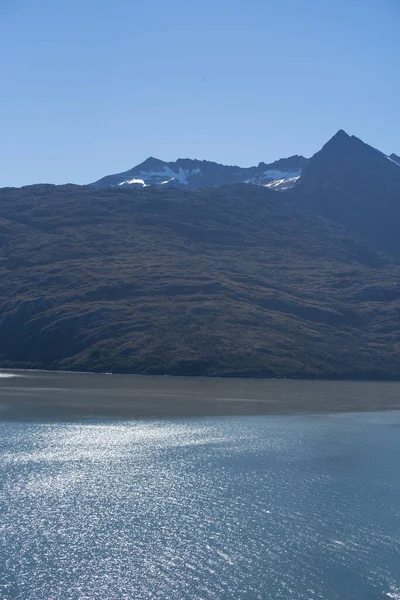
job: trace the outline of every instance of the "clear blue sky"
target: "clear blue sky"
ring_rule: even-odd
[[[246,166],[297,153],[310,156],[341,127],[385,151],[400,153],[400,0],[163,0],[0,0],[0,186],[36,183],[90,182],[110,173],[126,170],[151,155],[166,160],[190,157]]]

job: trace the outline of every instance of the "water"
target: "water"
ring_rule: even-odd
[[[269,599],[374,600],[400,597],[400,411],[392,412],[304,416],[220,417],[160,420],[9,421],[0,422],[0,600],[146,600],[150,599],[191,600],[244,600]]]

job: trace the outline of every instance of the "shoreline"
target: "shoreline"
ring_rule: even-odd
[[[189,380],[229,380],[234,381],[241,380],[246,381],[250,380],[259,381],[288,381],[311,382],[315,381],[320,382],[344,382],[367,383],[400,383],[400,376],[395,378],[384,377],[380,378],[372,377],[348,377],[334,376],[330,377],[284,376],[245,375],[241,374],[236,375],[232,374],[222,375],[200,375],[168,374],[154,374],[127,372],[97,371],[64,370],[50,369],[20,368],[4,367],[0,366],[0,377],[2,373],[30,373],[84,375],[91,376],[104,376],[142,378],[165,378],[178,380],[182,379]]]
[[[386,411],[400,410],[400,382],[391,380],[385,381],[270,379],[145,376],[92,374],[88,373],[0,369],[0,420],[10,419],[45,420],[100,418],[147,419],[189,418],[219,416],[291,415]]]

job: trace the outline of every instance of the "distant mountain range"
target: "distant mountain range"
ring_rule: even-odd
[[[152,185],[171,186],[182,189],[194,189],[204,187],[215,187],[223,185],[233,185],[239,183],[245,183],[277,188],[287,188],[293,186],[308,163],[308,159],[301,156],[291,156],[293,157],[278,160],[272,164],[259,163],[258,167],[243,168],[236,166],[228,166],[204,160],[180,159],[174,162],[167,162],[151,157],[132,169],[123,173],[107,176],[90,185],[97,188],[115,186],[129,186],[144,187]]]
[[[235,166],[228,166],[205,160],[187,159],[179,159],[174,162],[165,162],[159,159],[151,157],[129,170],[121,173],[106,176],[90,185],[96,188],[121,186],[122,187],[146,187],[155,185],[170,186],[180,189],[194,189],[242,183],[265,186],[280,192],[289,189],[297,184],[310,161],[310,159],[297,155],[287,158],[283,158],[268,164],[261,162],[257,166],[246,168]],[[400,158],[391,153],[387,158],[400,166]],[[357,140],[340,131],[338,136]]]
[[[42,185],[0,189],[0,366],[146,373],[150,374],[400,378],[400,159],[394,154],[388,156],[341,130],[313,158],[294,157],[247,170],[200,161],[182,160],[170,163],[150,159],[126,174],[111,176],[91,186],[64,186]],[[142,182],[123,183],[137,178]]]

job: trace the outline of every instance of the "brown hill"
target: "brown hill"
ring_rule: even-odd
[[[0,364],[4,366],[147,373],[229,375],[336,377],[398,377],[400,370],[400,270],[391,261],[332,221],[310,214],[286,200],[286,196],[258,187],[248,186],[191,191],[151,188],[140,190],[44,185],[0,190]]]

